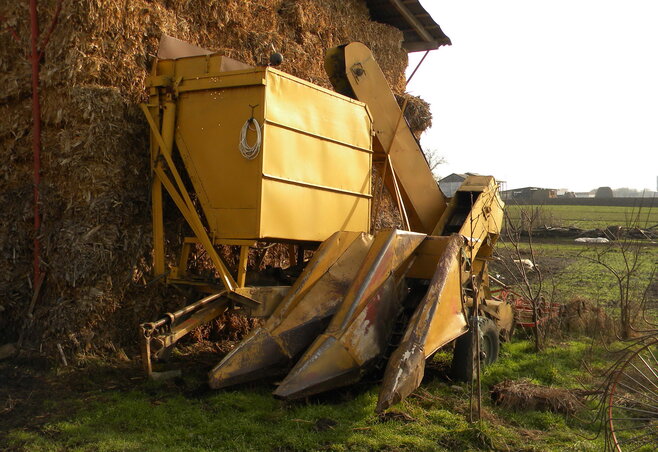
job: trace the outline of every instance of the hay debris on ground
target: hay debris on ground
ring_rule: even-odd
[[[591,301],[583,298],[578,297],[571,300],[564,305],[561,314],[561,324],[565,332],[572,333],[586,334],[591,337],[608,338],[614,337],[615,331],[614,321],[607,313],[605,309]]]
[[[506,380],[493,386],[491,390],[492,401],[496,404],[512,410],[526,410],[547,411],[568,414],[574,414],[584,406],[582,399],[578,391],[561,388],[543,386],[532,383],[526,379],[518,380]]]

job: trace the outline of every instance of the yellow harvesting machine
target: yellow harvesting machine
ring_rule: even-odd
[[[270,67],[251,67],[214,53],[158,60],[149,79],[149,103],[141,106],[151,128],[152,200],[155,275],[169,284],[190,284],[208,296],[157,321],[142,324],[142,354],[146,372],[154,374],[152,359],[166,359],[176,342],[188,332],[229,309],[266,319],[209,372],[209,386],[219,388],[268,377],[283,377],[273,393],[279,398],[296,399],[353,383],[379,365],[386,365],[377,411],[383,410],[415,391],[422,379],[425,360],[446,344],[456,341],[453,365],[456,375],[470,379],[473,367],[496,359],[499,338],[507,338],[514,324],[510,305],[490,295],[487,267],[503,221],[503,207],[494,178],[470,175],[452,199],[445,199],[405,118],[370,50],[361,43],[355,43],[328,50],[324,64],[335,91],[328,90]],[[258,268],[249,268],[250,250],[268,243],[286,243],[292,284],[259,279]],[[385,185],[396,200],[403,228],[371,232],[371,218],[382,193],[372,193],[372,165],[380,165]],[[182,238],[176,265],[167,265],[163,217],[163,193],[167,194],[185,219],[191,234]],[[188,262],[192,246],[201,246],[214,266],[214,275],[205,277],[189,270]],[[230,269],[219,251],[221,245],[232,246],[238,267]]]

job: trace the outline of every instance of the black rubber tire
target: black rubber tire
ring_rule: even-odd
[[[470,381],[475,377],[474,364],[475,353],[473,341],[473,331],[475,331],[474,325],[472,325],[468,332],[457,339],[454,350],[451,371],[453,378],[462,381]],[[480,336],[480,340],[481,358],[480,356],[481,370],[498,359],[500,344],[499,333],[496,325],[491,319],[484,317],[478,317]]]

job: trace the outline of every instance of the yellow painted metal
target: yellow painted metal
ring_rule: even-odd
[[[185,278],[187,274],[187,264],[190,254],[192,245],[193,244],[187,241],[184,241],[181,247],[181,250],[177,266],[171,269],[170,278],[175,279]]]
[[[431,236],[438,236],[442,235],[444,230],[447,223],[452,217],[455,211],[459,199],[455,196],[456,197],[451,198],[438,222],[435,226],[432,232]]]
[[[222,57],[217,54],[160,61],[150,82],[161,91],[171,90],[178,95],[175,140],[204,212],[209,235],[217,242],[240,239],[275,239],[309,241],[322,241],[338,230],[368,231],[370,223],[372,140],[371,118],[364,104],[271,68],[256,68],[222,72]],[[259,153],[252,161],[244,158],[238,148],[242,126],[253,116],[262,126],[262,145]],[[247,142],[253,144],[256,139],[255,130],[247,132]]]
[[[227,355],[209,374],[209,385],[213,388],[219,388],[260,378],[265,376],[283,374],[293,364],[292,360],[301,354],[315,338],[322,332],[344,296],[360,267],[372,241],[372,236],[363,233],[349,232],[337,232],[322,243],[298,278],[263,326],[252,331],[249,336]],[[255,288],[245,288],[246,292]]]
[[[290,289],[290,286],[249,286],[238,289],[242,294],[254,300],[258,300],[260,304],[259,306],[247,306],[243,307],[244,313],[250,317],[265,318],[269,318],[276,309]]]
[[[289,266],[294,268],[297,264],[297,258],[296,249],[294,244],[289,244],[288,247],[288,252]]]
[[[325,59],[325,67],[333,83],[343,92],[352,91],[356,98],[366,103],[373,117],[373,124],[380,152],[388,151],[391,161],[391,165],[397,177],[403,198],[407,200],[405,205],[409,218],[411,230],[424,233],[431,233],[446,207],[446,201],[433,176],[417,141],[405,123],[399,124],[401,111],[383,73],[368,48],[361,43],[355,42],[339,48],[329,50]],[[392,192],[396,189],[390,186]]]
[[[240,252],[238,264],[238,270],[237,283],[240,288],[245,286],[246,275],[248,262],[249,245],[241,245],[240,248]]]
[[[185,218],[209,256],[219,274],[225,288],[229,291],[234,291],[237,285],[224,263],[217,253],[196,210],[181,178],[173,162],[171,154],[172,144],[165,141],[147,107],[143,103],[141,107],[150,126],[152,135],[160,147],[160,153],[155,164],[155,173]],[[168,170],[173,176],[176,182],[175,187],[163,169],[163,163],[159,157],[163,157]],[[164,136],[172,136],[167,131]],[[168,101],[165,105],[172,103]]]
[[[436,292],[430,291],[429,296],[438,298],[423,345],[426,359],[440,348],[466,331],[466,321],[462,304],[462,288],[460,275],[461,269],[461,263],[459,253],[455,256],[448,253],[442,257],[447,263],[445,270],[435,275],[437,279],[433,284],[442,288]]]
[[[361,233],[349,232],[338,232],[323,243],[307,266],[304,272],[292,287],[280,309],[275,312],[269,322],[275,334],[281,334],[307,322],[323,310],[333,311],[342,300],[357,272],[363,265],[363,261],[373,240],[372,236]],[[316,330],[316,335],[322,332]]]
[[[426,235],[398,230],[384,230],[377,234],[358,272],[351,282],[349,289],[327,328],[313,343],[274,392],[276,396],[286,398],[299,398],[358,381],[377,357],[385,351],[398,314],[406,294],[404,277],[413,259],[414,251]]]
[[[497,184],[494,178],[490,176],[469,176],[456,193],[481,193],[476,198],[474,194],[474,201],[469,213],[460,230],[460,234],[467,238],[468,245],[472,250],[473,255],[480,258],[490,257],[493,250],[493,245],[503,227],[504,211],[504,204],[500,196]],[[486,251],[486,256],[479,251]]]
[[[424,374],[425,360],[443,346],[467,331],[466,308],[469,304],[464,294],[464,289],[471,286],[479,301],[487,293],[486,286],[488,282],[486,263],[491,254],[502,224],[504,206],[499,196],[498,187],[493,177],[485,176],[469,176],[460,188],[434,229],[435,234],[453,234],[449,236],[428,237],[418,249],[418,257],[407,276],[426,279],[429,274],[433,275],[426,295],[420,302],[408,324],[402,342],[392,355],[388,362],[376,410],[380,412],[406,397],[420,385]]]
[[[416,258],[408,272],[406,277],[420,279],[432,279],[436,271],[439,259],[444,255],[449,239],[448,237],[442,237],[428,236],[419,246],[416,250]]]
[[[426,294],[420,302],[408,323],[401,343],[393,353],[387,364],[376,409],[379,413],[408,396],[419,386],[423,378],[426,359],[439,348],[467,331],[466,320],[462,307],[461,268],[461,250],[463,246],[463,239],[457,233],[452,236],[428,239],[442,243],[431,248],[444,250],[436,265],[434,274]]]
[[[200,242],[212,260],[231,299],[242,304],[248,313],[271,317],[210,372],[210,387],[220,387],[282,372],[320,335],[295,368],[302,377],[288,377],[276,392],[283,397],[302,395],[357,380],[363,368],[373,362],[386,346],[387,339],[407,289],[408,278],[432,280],[410,321],[402,343],[390,359],[378,411],[408,395],[421,382],[425,358],[467,330],[465,289],[479,294],[476,303],[489,292],[477,290],[488,283],[486,266],[501,228],[503,206],[493,177],[469,176],[449,205],[436,184],[419,145],[409,129],[377,63],[364,45],[356,43],[328,52],[328,60],[340,62],[328,72],[356,101],[273,69],[246,67],[214,54],[159,61],[150,78],[150,104],[141,106],[151,128],[152,191],[155,269],[164,274],[164,236],[162,224],[162,186],[167,191],[196,236],[185,241],[178,267],[172,268],[171,278],[183,278],[191,242]],[[292,288],[245,288],[249,245],[261,240],[324,241]],[[370,223],[373,135],[377,154],[390,166],[391,177],[385,180],[397,198],[407,227],[422,234],[385,231],[377,239],[359,231],[368,231]],[[239,150],[241,128],[253,118],[260,124],[262,140],[259,153],[250,161]],[[213,245],[228,244],[241,246],[236,280],[229,272]],[[194,202],[173,160],[174,142],[199,200]],[[307,376],[321,370],[329,377],[317,380],[306,391]],[[253,128],[247,131],[247,143],[255,143],[257,134]]]
[[[156,277],[164,275],[165,271],[165,252],[164,248],[165,244],[164,233],[163,206],[162,189],[162,183],[155,174],[156,160],[159,153],[159,145],[155,139],[152,131],[150,131],[151,177],[152,177],[151,186],[151,199],[153,239],[154,273]],[[149,107],[149,112],[155,119],[156,128],[160,128],[159,117],[156,106]]]
[[[466,256],[473,259],[471,274],[480,274],[485,272],[484,265],[502,226],[504,204],[500,198],[497,183],[492,176],[469,176],[458,190],[458,192],[473,194],[473,202],[458,234],[466,239],[462,249]],[[456,337],[465,330],[466,322],[462,314],[463,310],[461,297],[463,280],[460,253],[456,253],[447,247],[438,263],[435,276],[444,278],[439,296],[439,301],[424,343],[424,350],[427,357],[433,354],[437,349]],[[445,269],[439,272],[443,264]]]

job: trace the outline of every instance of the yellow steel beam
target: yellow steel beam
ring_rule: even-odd
[[[164,171],[161,167],[156,167],[156,173],[169,194],[190,226],[209,256],[218,271],[219,271],[223,284],[227,290],[234,291],[237,285],[227,268],[213,246],[211,241],[204,227],[199,227],[200,220],[196,211],[190,211],[182,198]]]
[[[160,181],[157,177],[153,177],[151,183],[151,198],[153,238],[153,246],[154,272],[156,277],[165,274],[165,248],[162,191],[162,185]],[[159,148],[156,142],[153,138],[153,132],[151,132],[150,148],[151,156],[151,168],[153,173],[155,169],[157,156],[159,152]],[[152,105],[150,108],[155,112],[160,107]]]
[[[425,233],[431,233],[446,207],[446,201],[433,176],[417,141],[405,123],[400,120],[400,109],[384,75],[369,49],[363,44],[356,42],[336,50],[330,50],[327,54],[325,65],[332,82],[352,91],[357,99],[367,104],[373,118],[373,127],[382,150],[390,155],[392,169],[394,167],[402,197],[409,201],[405,203],[412,230]],[[334,61],[337,57],[339,65]]]
[[[155,139],[159,146],[161,151],[159,155],[163,156],[169,170],[173,176],[178,189],[175,188],[160,166],[156,164],[156,173],[199,240],[218,271],[223,284],[227,290],[233,291],[237,288],[237,284],[214,248],[211,241],[195,208],[171,157],[171,150],[173,146],[173,130],[171,133],[171,141],[167,144],[157,128],[156,124],[146,105],[142,104],[140,106],[145,115]],[[175,103],[170,101],[165,103],[165,108],[175,108]],[[171,132],[167,132],[167,137]]]
[[[237,283],[239,287],[245,287],[247,267],[248,263],[249,245],[242,245],[240,248],[240,253],[238,267]]]
[[[184,278],[187,273],[187,264],[189,257],[192,245],[192,243],[186,242],[184,241],[182,245],[178,263],[178,266],[173,269],[170,275],[170,278],[177,279]]]

